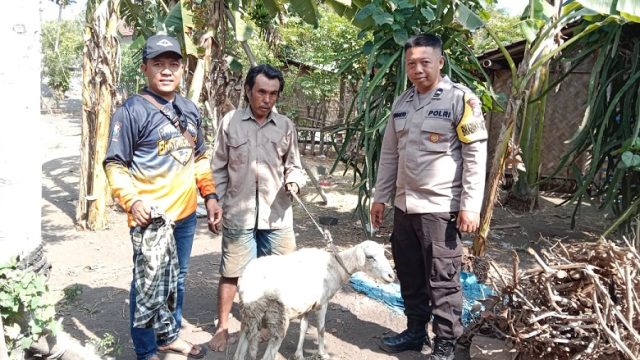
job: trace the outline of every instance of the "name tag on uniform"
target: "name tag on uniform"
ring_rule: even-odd
[[[393,118],[394,120],[398,119],[402,119],[407,117],[407,112],[394,112],[393,114]]]

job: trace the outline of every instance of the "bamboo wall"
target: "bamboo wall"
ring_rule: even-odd
[[[570,146],[567,142],[576,132],[582,120],[586,106],[588,88],[590,75],[589,70],[593,66],[593,61],[586,61],[565,78],[561,85],[549,93],[545,112],[544,139],[541,168],[541,176],[549,176],[553,170]],[[489,160],[493,157],[500,129],[505,120],[504,113],[488,113],[486,118],[489,134],[488,148],[489,152]],[[495,92],[502,92],[508,95],[510,91],[511,77],[509,70],[495,70],[490,74]],[[567,169],[563,169],[556,177],[563,178],[569,178],[573,177]],[[560,73],[560,69],[552,69],[552,81],[554,81]],[[579,168],[584,168],[586,159],[578,159]]]

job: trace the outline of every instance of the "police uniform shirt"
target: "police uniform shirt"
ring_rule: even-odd
[[[395,189],[395,206],[410,214],[421,213],[450,212],[462,210],[480,212],[483,197],[486,163],[486,146],[487,134],[479,100],[468,88],[452,82],[448,77],[444,77],[431,92],[419,95],[414,87],[408,89],[395,101],[383,139],[374,198],[374,202],[388,203]]]

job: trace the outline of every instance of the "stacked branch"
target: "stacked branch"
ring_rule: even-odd
[[[500,275],[498,281],[501,285],[498,295],[486,300],[485,310],[476,323],[468,328],[466,336],[470,337],[479,332],[490,332],[512,343],[516,350],[527,355],[549,359],[640,359],[640,259],[638,252],[632,246],[620,247],[609,241],[603,240],[593,243],[578,243],[564,246],[561,242],[541,251],[541,256],[532,249],[528,250],[539,266],[522,272],[518,267],[519,259],[514,251],[510,282],[507,276]]]

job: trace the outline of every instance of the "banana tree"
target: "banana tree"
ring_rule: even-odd
[[[562,7],[557,0],[554,8],[558,11],[556,16],[539,28],[535,36],[531,33],[538,19],[533,10],[545,7],[544,1],[530,0],[531,15],[525,24],[525,33],[528,37],[524,58],[517,68],[509,53],[500,43],[491,29],[487,29],[489,33],[499,45],[501,51],[509,63],[511,74],[511,92],[506,111],[506,122],[501,130],[495,154],[490,166],[490,172],[484,199],[480,229],[474,239],[472,251],[476,256],[484,255],[499,182],[503,172],[508,149],[509,142],[517,125],[522,124],[525,143],[529,146],[527,158],[533,163],[540,155],[540,139],[543,121],[543,104],[536,104],[537,99],[543,99],[550,86],[545,86],[548,80],[548,62],[568,48],[588,37],[594,32],[610,24],[614,24],[624,21],[619,15],[611,15],[594,18],[595,20],[584,26],[569,39],[561,44],[557,42],[558,34],[566,25],[584,18],[592,18],[598,16],[598,12],[584,6],[579,2],[572,2]],[[525,185],[537,185],[538,178],[537,167],[533,170],[530,165],[531,176],[527,175]],[[527,110],[530,102],[534,104],[535,109]],[[527,118],[527,113],[529,117],[527,121],[522,120]],[[531,191],[526,193],[531,197]]]
[[[85,43],[83,61],[82,98],[83,105],[80,168],[79,199],[76,209],[76,224],[83,229],[98,230],[104,229],[108,223],[105,210],[109,192],[102,162],[106,153],[109,123],[115,97],[116,73],[118,66],[118,44],[117,32],[119,0],[89,0],[86,15],[87,19],[84,32]]]
[[[597,47],[588,52],[596,57],[591,76],[586,109],[582,124],[574,136],[569,140],[571,147],[563,157],[556,171],[568,166],[578,178],[578,189],[568,201],[576,203],[576,207],[572,219],[573,226],[578,208],[585,197],[600,197],[602,200],[600,208],[608,211],[616,217],[602,236],[607,236],[613,231],[619,229],[624,233],[636,230],[631,228],[631,220],[638,215],[640,203],[640,189],[637,185],[640,181],[640,141],[638,136],[640,131],[640,40],[637,36],[640,26],[637,22],[605,27],[598,32],[594,41]],[[578,169],[573,159],[587,154],[591,159],[587,169]]]
[[[422,1],[393,0],[388,1],[375,0],[364,3],[354,3],[349,7],[333,1],[328,2],[339,13],[352,18],[354,23],[362,29],[361,35],[370,39],[353,54],[353,59],[345,62],[342,71],[352,65],[354,59],[367,58],[367,68],[347,121],[341,130],[345,132],[343,145],[338,149],[338,156],[332,172],[341,160],[354,170],[354,186],[358,188],[359,198],[356,210],[364,230],[368,226],[370,199],[374,191],[383,133],[393,101],[407,88],[403,46],[410,36],[424,32],[430,32],[440,35],[443,40],[443,49],[447,59],[444,72],[456,81],[461,82],[476,90],[487,110],[496,106],[491,88],[477,79],[476,74],[488,81],[488,77],[476,59],[469,46],[472,31],[481,26],[483,21],[476,13],[486,14],[477,1],[453,2],[436,0]]]

